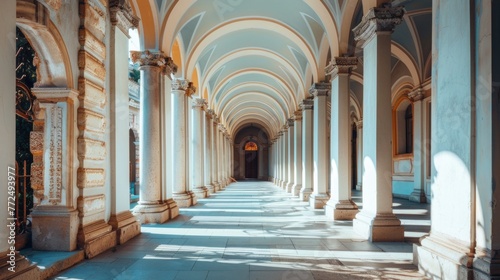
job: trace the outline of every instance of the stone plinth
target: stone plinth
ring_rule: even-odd
[[[358,213],[353,221],[353,225],[357,233],[361,235],[365,238],[372,242],[404,242],[404,228],[401,224],[400,220],[396,216],[392,214],[382,215],[384,214],[379,214],[374,217],[367,215],[363,212]]]
[[[329,201],[325,207],[325,213],[328,218],[336,220],[353,220],[359,211],[357,206],[353,201],[349,200],[343,200],[336,203],[331,203],[331,201]]]
[[[79,224],[78,213],[77,209],[70,209],[63,207],[40,206],[34,208],[31,215],[33,219],[32,230],[32,242],[34,250],[51,251],[72,251],[77,249],[77,237]]]

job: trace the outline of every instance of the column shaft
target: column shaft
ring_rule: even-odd
[[[313,175],[313,113],[314,101],[310,99],[304,99],[300,105],[302,112],[302,137],[302,179],[302,187],[300,191],[300,199],[303,201],[309,201],[310,196],[313,191],[312,189],[314,184]]]
[[[192,100],[192,108],[191,112],[192,114],[191,137],[190,141],[191,147],[190,152],[191,168],[190,172],[191,182],[191,190],[193,191],[197,198],[206,198],[208,195],[208,190],[205,186],[204,181],[204,154],[203,149],[204,135],[203,131],[204,115],[203,107],[205,106],[205,100],[196,98]]]
[[[322,209],[328,200],[329,198],[327,193],[328,185],[328,175],[327,175],[329,163],[328,156],[326,152],[328,147],[327,138],[327,100],[331,87],[330,83],[316,83],[311,89],[310,93],[314,95],[314,106],[313,157],[313,193],[310,198],[310,207],[316,209]]]
[[[187,136],[186,113],[186,100],[187,102],[186,92],[189,87],[189,82],[186,80],[177,79],[172,82],[172,106],[171,110],[172,114],[172,144],[174,148],[172,156],[173,168],[175,169],[173,173],[173,197],[179,207],[189,207],[196,204],[196,199],[195,194],[187,190],[187,182],[186,178],[187,174],[186,166],[187,150]],[[146,160],[141,158],[141,162]],[[148,170],[143,171],[148,173]]]
[[[363,42],[365,81],[363,87],[364,92],[363,97],[364,139],[371,139],[363,142],[363,162],[364,166],[363,181],[363,210],[357,214],[353,223],[355,231],[372,241],[404,241],[404,230],[399,219],[392,212],[392,142],[391,85],[391,34],[396,24],[401,21],[404,11],[401,7],[398,8],[373,8],[363,19],[362,23],[354,30],[357,39]]]
[[[212,127],[213,111],[211,110],[206,110],[204,113],[205,118],[205,122],[203,130],[204,130],[204,172],[204,185],[208,190],[210,194],[216,192],[216,188],[213,182],[213,176],[212,178],[213,170],[213,152],[212,145],[213,131]]]
[[[122,141],[129,138],[129,123],[126,117],[130,114],[128,106],[123,106],[129,102],[128,83],[122,82],[128,80],[128,48],[122,47],[128,45],[128,29],[134,25],[132,22],[127,22],[125,26],[118,25],[112,21],[112,26],[110,30],[110,90],[109,94],[111,127],[110,136],[110,151],[111,215],[109,223],[117,233],[117,240],[118,244],[122,244],[134,237],[140,234],[140,224],[130,211],[129,170],[130,159],[129,152],[128,141]],[[131,15],[130,10],[123,7],[110,6],[111,17]],[[132,16],[131,19],[138,19]]]
[[[362,190],[363,165],[363,135],[362,120],[360,120],[356,123],[357,131],[357,144],[356,142],[357,148],[357,181],[356,190]]]
[[[295,114],[294,136],[294,157],[295,161],[294,168],[294,184],[292,187],[291,193],[295,196],[299,196],[302,185],[302,111],[296,111]]]
[[[426,166],[425,151],[426,148],[424,135],[425,121],[423,106],[423,94],[421,89],[419,88],[408,95],[413,102],[413,144],[414,180],[414,189],[409,198],[410,201],[422,203],[426,203],[426,196],[424,191],[425,185],[425,170]]]
[[[287,138],[288,138],[288,177],[287,181],[286,190],[289,194],[290,193],[292,192],[292,188],[294,184],[294,176],[295,166],[296,162],[294,154],[294,138],[295,134],[294,125],[294,120],[289,118],[288,122],[288,126],[289,126]]]
[[[332,74],[331,109],[330,159],[330,172],[331,188],[330,193],[331,197],[325,208],[326,217],[337,220],[352,220],[358,212],[358,208],[351,198],[351,176],[352,172],[351,155],[351,143],[350,139],[351,131],[350,101],[349,78],[351,69],[357,66],[357,57],[336,57],[326,70]]]

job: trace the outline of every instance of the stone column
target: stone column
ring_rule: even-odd
[[[221,188],[220,184],[218,180],[218,159],[219,155],[218,142],[218,120],[217,115],[213,111],[212,109],[213,117],[211,122],[212,126],[211,128],[212,134],[211,132],[212,138],[211,144],[212,146],[212,183],[218,192]]]
[[[128,49],[127,47],[129,38],[128,29],[137,27],[139,19],[133,15],[129,5],[119,5],[116,1],[109,7],[111,20],[109,57],[110,61],[109,79],[110,83],[109,97],[110,103],[110,118],[111,122],[110,139],[110,158],[111,206],[111,215],[109,223],[116,231],[118,244],[123,244],[140,233],[140,224],[130,210],[129,177],[129,152],[128,141],[122,141],[129,138],[129,122],[128,118],[129,114],[129,98],[128,83],[122,82],[128,80]]]
[[[276,172],[275,185],[278,186],[279,186],[281,178],[281,136],[281,132],[278,132],[277,136],[276,137],[276,160],[276,169],[275,174]]]
[[[286,187],[288,183],[288,167],[289,163],[288,158],[289,154],[288,153],[288,123],[283,126],[282,144],[283,142],[282,149],[282,178],[283,176],[280,186],[282,189],[286,189]]]
[[[191,137],[190,141],[191,147],[190,151],[191,155],[191,167],[192,169],[190,173],[191,179],[191,190],[193,191],[197,198],[206,198],[208,195],[208,190],[205,186],[204,181],[204,163],[203,142],[204,132],[203,134],[204,113],[205,99],[195,98],[192,101],[192,114]]]
[[[355,231],[371,241],[404,241],[404,229],[399,219],[392,212],[392,134],[391,85],[391,35],[396,25],[401,22],[405,10],[401,7],[396,8],[386,7],[370,9],[361,22],[354,30],[356,40],[360,42],[363,48],[364,56],[364,91],[363,96],[364,124],[364,139],[371,139],[363,142],[363,162],[364,166],[363,181],[363,207],[361,212],[357,214],[353,223]]]
[[[327,175],[329,162],[329,157],[326,152],[328,147],[327,138],[327,99],[331,89],[331,83],[315,83],[310,90],[310,94],[314,96],[314,103],[313,148],[313,192],[310,197],[310,207],[314,209],[323,209],[329,198],[327,193],[328,185],[328,177]]]
[[[361,191],[362,189],[363,166],[363,122],[364,121],[360,120],[356,122],[357,132],[357,181],[356,190],[357,190]]]
[[[287,181],[286,190],[288,193],[292,193],[292,188],[294,184],[295,174],[294,176],[295,166],[297,163],[294,154],[294,139],[295,135],[294,124],[294,119],[292,118],[288,120],[288,126],[289,126],[287,138],[288,138],[288,177]]]
[[[351,70],[356,68],[358,61],[356,57],[335,57],[331,64],[326,69],[328,74],[332,76],[331,109],[330,158],[330,178],[331,182],[330,199],[325,208],[325,213],[327,217],[336,220],[352,220],[358,212],[358,208],[351,198],[351,176],[352,172],[351,157],[351,143],[350,139],[351,131],[350,101],[349,78]]]
[[[301,102],[300,106],[302,113],[302,177],[302,187],[300,191],[300,199],[303,201],[309,201],[310,196],[313,191],[314,180],[313,179],[313,115],[314,101],[310,99],[306,99]]]
[[[34,250],[71,251],[77,249],[77,237],[79,225],[78,211],[75,203],[78,192],[77,186],[82,187],[88,187],[88,182],[77,182],[75,175],[78,167],[76,150],[77,144],[77,125],[76,127],[78,100],[78,92],[74,90],[49,88],[35,88],[31,90],[39,102],[41,111],[37,117],[44,120],[44,131],[33,131],[30,136],[30,150],[42,150],[43,158],[42,169],[34,172],[42,181],[39,188],[34,184],[34,207],[31,214],[32,218],[32,244]],[[116,234],[109,225],[99,220],[105,235],[109,237],[108,242],[116,243]],[[104,195],[95,197],[96,201],[104,203]],[[99,177],[103,179],[97,183],[104,185],[104,177]],[[98,218],[105,218],[99,215]]]
[[[213,136],[213,128],[212,130],[213,124],[212,125],[213,118],[213,114],[214,116],[213,110],[207,109],[205,111],[204,140],[204,185],[208,190],[210,194],[215,193],[216,191],[216,187],[213,183],[212,175],[213,173],[213,167],[212,163],[213,159],[213,152],[212,148]]]
[[[500,58],[498,54],[499,42],[499,17],[500,7],[497,1],[482,1],[472,2],[463,0],[450,2],[437,0],[433,1],[432,76],[432,143],[431,152],[432,168],[431,173],[432,183],[431,228],[429,235],[421,239],[421,246],[415,247],[414,262],[418,264],[420,272],[431,277],[439,275],[444,279],[497,279],[500,275],[499,244],[500,230],[500,190],[498,186],[500,179],[500,162],[499,134],[500,128],[499,93],[500,75],[499,70]]]
[[[223,131],[223,126],[219,121],[217,133],[218,156],[218,169],[217,176],[219,184],[221,189],[224,189],[226,185],[223,179],[223,163],[224,159],[223,142],[223,136],[222,129]]]
[[[198,202],[195,194],[187,189],[187,185],[186,175],[187,177],[186,167],[187,147],[186,149],[187,139],[186,134],[187,136],[186,114],[185,110],[187,97],[195,90],[192,86],[189,81],[181,79],[176,79],[172,81],[172,106],[171,110],[172,114],[172,138],[173,150],[172,159],[174,171],[173,174],[173,199],[175,200],[179,207],[189,207],[194,205]],[[141,157],[141,162],[144,161]]]
[[[413,158],[414,174],[414,189],[408,200],[420,203],[426,203],[425,186],[425,171],[426,165],[425,150],[426,148],[424,135],[425,121],[423,106],[423,93],[421,87],[416,89],[407,95],[413,102],[413,144],[413,152],[414,160]]]
[[[299,196],[302,185],[302,111],[295,111],[294,118],[295,122],[294,129],[294,148],[293,146],[294,152],[294,157],[295,161],[294,168],[294,184],[292,187],[291,193],[295,196]]]
[[[161,82],[163,67],[158,65],[166,65],[170,59],[161,53],[155,53],[148,51],[143,52],[131,52],[132,60],[139,63],[141,72],[140,95],[140,119],[141,123],[140,128],[141,143],[140,148],[140,201],[133,211],[136,216],[140,219],[142,223],[162,223],[168,220],[170,217],[169,205],[163,201],[161,189],[162,179],[161,160],[161,151],[162,145],[161,138],[161,111],[160,107],[161,99]]]

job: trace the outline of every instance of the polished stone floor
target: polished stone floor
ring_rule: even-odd
[[[307,205],[268,182],[247,181],[235,183],[206,199],[200,199],[197,206],[181,210],[181,215],[174,220],[160,225],[142,225],[142,234],[129,242],[97,257],[83,262],[74,267],[59,274],[55,279],[184,279],[193,280],[202,279],[231,280],[260,279],[264,280],[355,279],[423,279],[412,262],[412,246],[411,242],[429,230],[429,220],[428,205],[412,203],[405,200],[394,199],[394,209],[405,226],[408,243],[369,243],[352,231],[352,222],[335,222],[327,220],[322,210],[311,210]],[[360,193],[354,193],[355,199],[361,206]]]

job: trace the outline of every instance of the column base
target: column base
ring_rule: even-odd
[[[475,279],[477,278],[472,278],[474,273],[470,266],[472,263],[472,254],[467,246],[457,244],[456,240],[449,240],[442,238],[437,238],[433,235],[420,238],[421,245],[414,245],[413,250],[414,260],[413,258],[414,264],[418,266],[419,272],[427,276],[432,277],[439,275],[445,276],[448,279]],[[491,279],[490,276],[484,279]]]
[[[359,211],[357,206],[352,200],[348,200],[334,201],[330,200],[325,207],[325,214],[329,219],[338,220],[353,220]]]
[[[120,245],[125,243],[129,240],[133,238],[141,233],[141,227],[140,223],[134,215],[128,210],[123,212],[116,215],[111,215],[109,223],[116,232],[117,234],[117,243]]]
[[[212,194],[216,192],[216,190],[214,186],[210,184],[211,185],[205,185],[205,187],[208,191],[208,197],[211,193]]]
[[[476,247],[476,256],[473,262],[473,271],[474,275],[473,279],[487,280],[492,279],[500,279],[500,256],[497,256],[496,251],[493,251]]]
[[[309,202],[310,207],[314,209],[323,209],[326,204],[330,198],[329,197],[326,193],[315,194],[314,193],[310,195]]]
[[[208,189],[204,186],[200,187],[197,187],[193,189],[193,193],[194,193],[196,197],[201,199],[209,197],[208,196]]]
[[[81,227],[78,233],[78,239],[79,247],[83,249],[86,258],[90,259],[111,248],[116,246],[117,242],[117,235],[116,231],[113,231],[111,225],[107,224],[104,220],[100,220],[91,224]]]
[[[292,188],[294,184],[292,182],[288,182],[290,183],[287,183],[285,189],[287,193],[292,193]]]
[[[179,208],[176,202],[171,198],[170,198],[163,202],[167,204],[169,211],[170,218],[171,220],[174,219],[179,216]]]
[[[139,202],[139,204],[133,210],[133,214],[140,220],[141,224],[145,224],[156,223],[160,224],[165,222],[170,219],[170,214],[169,207],[166,203],[148,204]]]
[[[310,199],[310,197],[313,192],[314,191],[310,188],[301,188],[299,196],[301,201],[306,202],[308,202]]]
[[[78,210],[57,206],[39,206],[34,208],[31,215],[32,217],[32,246],[34,250],[49,251],[72,251],[77,249],[77,238],[79,225]]]
[[[287,182],[283,180],[280,184],[280,188],[282,189],[286,189],[286,186]]]
[[[362,183],[361,182],[356,185],[356,190],[361,191],[362,191]]]
[[[365,238],[372,242],[404,242],[404,228],[401,224],[400,220],[393,214],[382,215],[378,215],[374,217],[361,211],[362,212],[358,213],[353,221],[353,227],[356,232]]]
[[[186,208],[196,205],[197,201],[196,197],[194,193],[189,191],[189,192],[175,194],[174,192],[173,197],[173,198],[177,204],[178,207],[181,208]]]
[[[299,196],[300,194],[300,193],[302,186],[301,184],[294,184],[292,187],[292,188],[291,192],[293,196]]]
[[[425,193],[421,191],[415,191],[411,193],[409,197],[409,201],[420,203],[426,203],[427,201],[427,199]]]
[[[220,187],[218,182],[214,181],[213,183],[212,181],[212,185],[214,188],[215,192],[216,192],[220,191]]]

